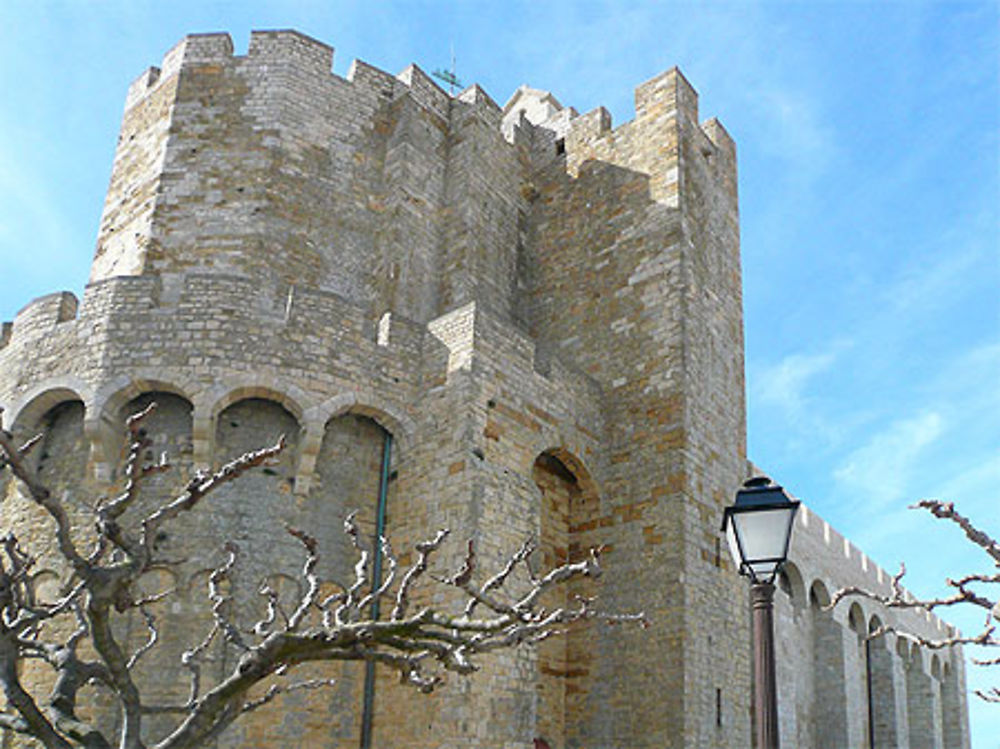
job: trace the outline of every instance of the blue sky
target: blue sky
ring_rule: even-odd
[[[415,61],[426,70],[447,66],[453,44],[462,80],[479,83],[502,104],[521,82],[547,89],[582,112],[604,104],[619,124],[631,118],[633,86],[677,63],[700,93],[702,117],[718,115],[737,141],[739,153],[751,456],[890,571],[905,558],[910,588],[934,595],[943,577],[987,568],[987,561],[950,528],[905,508],[919,497],[951,498],[983,525],[1000,536],[1000,52],[998,2],[776,2],[542,3],[196,2],[122,2],[0,2],[5,39],[0,57],[0,318],[7,321],[33,297],[65,288],[80,294],[88,272],[127,84],[188,32],[226,30],[242,53],[251,28],[296,28],[336,47],[335,72],[344,74],[354,56],[394,72]],[[973,735],[977,749],[1000,748],[1000,709],[972,701]],[[972,632],[982,618],[954,613],[947,617]],[[990,674],[971,670],[970,684],[986,685]]]

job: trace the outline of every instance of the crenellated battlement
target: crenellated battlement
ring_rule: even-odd
[[[160,82],[186,68],[240,61],[281,67],[288,65],[304,75],[314,75],[318,81],[334,79],[350,83],[367,90],[376,89],[382,96],[393,97],[407,93],[422,107],[447,120],[453,99],[435,80],[414,63],[395,75],[359,60],[353,60],[345,79],[332,72],[334,47],[294,30],[251,31],[246,55],[235,55],[232,39],[228,33],[189,34],[166,53],[159,67],[151,67],[134,81],[127,96],[126,108],[131,107]],[[515,126],[520,112],[525,112],[529,124],[558,132],[556,137],[563,137],[571,129],[584,139],[618,131],[612,125],[610,113],[602,106],[581,116],[573,107],[563,107],[551,93],[521,86],[502,109],[480,86],[474,84],[453,98],[468,103],[489,102],[490,108],[500,111],[508,128]],[[683,114],[692,122],[698,123],[698,94],[679,69],[674,67],[637,86],[634,91],[636,119]],[[720,147],[714,135],[722,126],[714,118],[704,123],[702,129],[711,142]],[[727,137],[727,148],[733,142]]]
[[[698,123],[698,95],[694,88],[676,66],[635,87],[634,100],[636,117],[662,116],[674,113],[685,116],[692,122]]]
[[[56,326],[77,319],[78,299],[72,292],[62,291],[41,296],[31,301],[19,311],[12,322],[5,323],[5,343],[13,340],[20,336],[35,336],[44,334]]]
[[[891,595],[893,575],[874,562],[863,550],[803,503],[798,511],[789,557],[801,573],[807,593],[814,581],[821,581],[831,594],[836,588],[853,585],[884,595]],[[905,621],[909,631],[931,638],[947,637],[953,630],[950,626],[931,611],[915,609],[908,611],[896,611],[893,616]],[[848,608],[846,604],[836,614],[846,620]],[[914,597],[904,587],[904,595],[911,601]]]
[[[712,118],[698,125],[698,94],[678,68],[674,67],[637,86],[635,90],[635,119],[613,126],[611,114],[605,107],[598,107],[581,115],[573,107],[563,107],[550,92],[523,86],[518,89],[503,108],[504,131],[508,140],[513,142],[514,132],[519,128],[532,128],[547,131],[552,142],[566,140],[563,147],[569,152],[575,150],[594,151],[594,140],[605,139],[610,142],[626,141],[634,137],[646,137],[648,133],[635,133],[638,121],[655,122],[661,126],[680,117],[693,132],[695,138],[702,137],[713,147],[735,157],[735,144],[717,118]]]
[[[414,63],[395,75],[358,60],[353,61],[345,78],[333,74],[334,48],[303,33],[293,30],[264,30],[251,32],[246,55],[236,55],[229,33],[208,33],[187,35],[165,54],[159,67],[150,67],[131,84],[126,100],[126,109],[131,108],[161,82],[185,69],[205,71],[206,66],[242,64],[262,67],[261,73],[265,76],[279,74],[283,68],[293,68],[298,76],[313,76],[317,82],[349,82],[363,89],[377,89],[379,93],[391,97],[407,93],[423,107],[447,120],[451,98],[432,78]]]

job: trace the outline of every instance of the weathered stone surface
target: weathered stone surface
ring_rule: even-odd
[[[66,292],[32,301],[0,335],[0,401],[18,431],[49,428],[45,472],[87,529],[85,492],[116,476],[123,413],[156,398],[158,445],[182,468],[212,465],[284,433],[290,445],[279,465],[231,487],[161,542],[179,564],[150,581],[152,587],[176,586],[182,595],[162,613],[173,634],[140,675],[164,700],[178,695],[177,648],[208,616],[200,591],[225,539],[235,539],[248,551],[236,585],[249,612],[260,575],[288,597],[297,591],[298,548],[279,531],[283,522],[308,526],[325,547],[324,575],[343,579],[351,558],[339,530],[347,512],[356,509],[371,532],[385,435],[393,436],[387,527],[398,550],[444,526],[478,539],[481,559],[497,563],[530,535],[541,540],[540,564],[552,564],[605,544],[606,576],[566,594],[600,595],[606,608],[646,611],[650,629],[580,627],[538,649],[500,654],[469,681],[455,680],[430,697],[413,693],[379,671],[374,721],[376,746],[528,749],[541,736],[554,748],[749,747],[750,665],[747,589],[720,550],[720,512],[746,474],[743,342],[735,145],[717,119],[699,123],[696,92],[675,68],[636,88],[636,118],[615,128],[603,107],[581,116],[544,91],[521,87],[503,111],[476,85],[452,98],[414,65],[395,76],[356,61],[345,79],[331,73],[333,49],[294,31],[254,32],[247,55],[235,56],[227,34],[189,35],[130,87],[89,285],[80,304]],[[845,610],[829,615],[810,603],[845,582],[884,585],[888,577],[814,515],[803,512],[779,615],[783,730],[786,746],[863,746],[867,730],[866,661]],[[876,734],[889,746],[966,746],[961,656],[914,652],[890,642],[871,646]],[[339,678],[333,690],[294,695],[236,725],[219,747],[353,747],[359,743],[362,667],[350,664],[325,669]],[[2,524],[31,536],[37,514],[8,485]],[[60,566],[35,532],[43,574],[57,580]],[[91,705],[106,723],[117,719],[106,698]],[[906,623],[932,632],[946,625],[913,616]],[[854,623],[890,616],[862,605]],[[129,622],[129,637],[143,638],[141,622]],[[161,735],[163,722],[149,721],[150,737]]]

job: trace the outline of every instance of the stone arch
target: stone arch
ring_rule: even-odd
[[[855,633],[859,639],[864,637],[868,634],[867,618],[860,604],[856,601],[851,604],[848,611],[847,620],[849,629]]]
[[[82,383],[70,383],[61,380],[49,382],[31,389],[18,401],[14,404],[6,415],[7,429],[16,433],[36,429],[46,414],[60,404],[69,401],[79,401],[83,404],[87,403],[87,389],[78,386]]]
[[[542,492],[542,505],[539,523],[540,550],[545,567],[552,567],[570,561],[579,561],[588,548],[580,543],[584,540],[581,535],[593,530],[592,525],[599,512],[599,496],[596,484],[580,459],[564,448],[556,447],[541,451],[534,460],[532,474],[535,484]],[[552,537],[546,542],[546,533]]]
[[[0,425],[13,433],[16,440],[21,443],[40,433],[44,417],[53,409],[64,403],[71,402],[85,403],[79,387],[82,383],[60,379],[49,381],[30,390],[6,411],[0,414]],[[16,484],[9,471],[0,472],[0,500]],[[36,447],[29,459],[37,463],[41,451]]]
[[[40,438],[27,458],[43,486],[59,499],[70,522],[70,533],[78,548],[88,548],[94,540],[93,503],[96,499],[95,488],[87,477],[90,448],[84,430],[85,405],[78,392],[65,388],[57,387],[40,391],[25,400],[18,411],[15,437],[19,441],[38,434]],[[57,549],[47,513],[27,497],[27,491],[16,481],[7,481],[11,473],[5,470],[0,476],[0,499],[3,503],[0,515],[0,534],[12,532],[27,552],[38,561],[40,569],[64,570],[64,559]]]
[[[94,402],[95,417],[113,421],[119,418],[124,405],[147,392],[163,392],[180,396],[191,403],[193,396],[193,389],[188,383],[180,384],[170,378],[164,378],[158,373],[140,373],[120,376],[98,389],[95,395]]]
[[[532,465],[532,478],[539,491],[538,552],[542,569],[546,570],[564,563],[580,561],[599,542],[595,535],[600,502],[596,484],[581,460],[563,446],[545,449],[537,455]],[[571,741],[574,727],[583,723],[593,647],[591,630],[584,626],[572,626],[565,637],[544,640],[537,649],[537,699],[535,736],[548,742],[555,749],[559,749]],[[593,581],[579,581],[551,595],[543,604],[548,608],[571,606],[576,596],[589,596],[595,593]]]
[[[253,399],[272,401],[280,405],[293,416],[298,424],[302,424],[309,404],[309,397],[304,391],[292,384],[280,389],[269,384],[253,380],[225,382],[218,388],[214,388],[209,397],[211,401],[210,416],[214,421],[225,410],[238,402]]]
[[[275,444],[280,436],[284,435],[286,447],[274,463],[282,467],[281,471],[289,481],[294,479],[294,459],[300,439],[301,425],[301,408],[294,402],[272,391],[257,389],[251,389],[244,391],[232,391],[217,402],[214,410],[215,430],[215,463],[220,464],[248,451]],[[277,472],[272,465],[271,470],[263,469],[269,476]]]
[[[416,426],[412,418],[400,407],[395,404],[383,401],[378,402],[361,398],[353,391],[347,391],[336,395],[309,409],[303,417],[307,424],[318,424],[325,428],[332,418],[349,413],[359,414],[369,418],[393,435],[395,449],[402,453],[408,449],[416,431]]]
[[[848,745],[848,719],[845,671],[844,629],[834,620],[833,613],[826,608],[831,600],[829,589],[823,581],[816,579],[809,589],[810,611],[813,635],[812,670],[813,687],[812,726],[813,733],[811,745],[820,749],[838,749]]]
[[[787,561],[779,574],[778,587],[788,598],[793,605],[801,607],[805,605],[806,601],[806,593],[804,580],[800,569],[792,561]]]
[[[86,479],[86,469],[90,450],[84,431],[85,407],[82,400],[65,398],[60,400],[41,414],[37,427],[42,434],[42,442],[32,450],[31,456],[40,480],[53,492],[64,496],[64,506],[75,500],[84,501],[80,491]]]
[[[297,515],[319,540],[322,551],[318,569],[321,578],[349,586],[354,578],[357,552],[342,529],[347,513],[355,512],[355,521],[368,548],[381,549],[376,543],[377,512],[383,476],[383,464],[387,447],[389,460],[386,487],[385,533],[398,553],[411,553],[415,534],[423,537],[424,527],[413,530],[410,526],[426,522],[426,496],[401,489],[400,480],[406,481],[405,460],[400,445],[400,432],[413,430],[392,411],[359,402],[352,392],[328,400],[309,411],[297,482],[305,478],[302,494],[297,504]],[[361,709],[366,670],[355,663],[347,662],[324,667],[324,675],[336,678],[338,692],[343,702]],[[377,694],[388,694],[396,688],[394,677],[375,673]],[[386,575],[386,564],[383,558],[382,575]]]
[[[897,720],[897,702],[892,651],[889,646],[887,634],[865,641],[868,684],[868,707],[871,743],[873,747],[894,746],[898,745]],[[877,632],[883,625],[883,621],[876,615],[872,615],[868,624],[868,633]]]
[[[867,632],[870,634],[875,632],[880,629],[884,625],[881,619],[876,613],[870,616],[867,627]]]
[[[223,411],[241,401],[253,400],[268,401],[278,404],[295,419],[298,434],[303,432],[307,426],[306,414],[310,405],[310,398],[302,389],[290,383],[281,389],[269,382],[255,378],[225,378],[220,384],[195,396],[193,400],[194,406],[193,441],[195,461],[198,465],[212,465],[217,458],[216,439],[218,435],[219,418]],[[299,457],[298,449],[304,440],[298,439],[294,450],[289,444],[283,454],[283,460],[291,456],[296,461]],[[255,447],[259,448],[266,446],[262,440]]]
[[[130,442],[125,420],[155,402],[157,406],[144,420],[142,426],[149,444],[141,458],[144,463],[154,463],[164,456],[172,468],[146,477],[134,503],[123,515],[122,522],[127,527],[136,528],[145,516],[180,494],[193,473],[192,438],[193,405],[189,397],[189,388],[155,377],[130,376],[119,378],[98,391],[92,423],[92,432],[99,433],[109,477],[120,470]],[[206,617],[197,620],[183,585],[186,563],[180,561],[177,566],[153,566],[141,576],[132,589],[136,597],[162,597],[147,604],[143,609],[154,616],[160,637],[156,645],[139,659],[132,670],[144,693],[160,704],[176,704],[185,700],[186,669],[181,666],[181,657],[185,648],[207,634]],[[162,528],[152,540],[158,557],[185,561],[202,551],[207,538],[198,531],[215,508],[202,506],[189,513],[184,513]],[[135,653],[147,643],[150,635],[144,613],[134,609],[123,614],[120,625],[128,652]],[[144,735],[149,743],[166,735],[173,723],[167,715],[150,715],[144,721]],[[199,610],[205,614],[211,609],[207,597],[199,601]],[[165,633],[190,633],[184,637],[168,637]],[[214,505],[215,496],[206,499],[207,505]]]
[[[931,657],[930,668],[930,673],[932,677],[938,680],[942,680],[942,671],[941,660],[938,654],[934,653]]]
[[[125,432],[124,419],[133,414],[125,412],[124,406],[146,392],[163,392],[179,396],[190,402],[190,388],[177,384],[169,378],[164,378],[160,372],[141,371],[117,377],[97,389],[87,413],[85,428],[92,445],[91,455],[98,478],[107,480],[112,477],[121,459]]]
[[[567,560],[578,561],[589,548],[599,544],[593,535],[600,513],[600,489],[591,472],[576,454],[564,446],[546,448],[539,452],[533,465],[533,475],[539,467],[540,460],[556,467],[562,466],[563,475],[575,485],[572,504],[569,508],[568,532],[574,537],[571,541]],[[539,482],[535,476],[536,487]]]
[[[392,456],[394,465],[400,463],[402,458],[409,450],[415,430],[413,420],[393,404],[376,404],[359,400],[355,392],[349,391],[338,394],[307,410],[304,416],[305,431],[302,442],[298,474],[296,480],[297,492],[304,495],[310,493],[313,482],[317,479],[316,466],[328,426],[334,418],[349,414],[365,417],[393,437]]]
[[[53,407],[70,400],[77,400],[86,405],[93,401],[93,392],[89,384],[79,378],[71,376],[64,376],[45,380],[29,390],[22,396],[11,404],[8,412],[4,414],[7,427],[12,433],[22,429],[34,429],[40,422],[42,417]]]
[[[822,581],[817,579],[813,581],[809,589],[810,605],[816,608],[823,608],[829,605],[831,601],[831,596],[827,587]]]

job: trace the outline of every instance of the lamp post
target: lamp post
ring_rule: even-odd
[[[800,502],[789,499],[782,488],[763,475],[746,480],[736,495],[734,505],[725,508],[722,527],[740,574],[750,577],[754,649],[754,710],[757,749],[779,749],[774,649],[773,610],[774,580],[786,561],[793,523]]]

